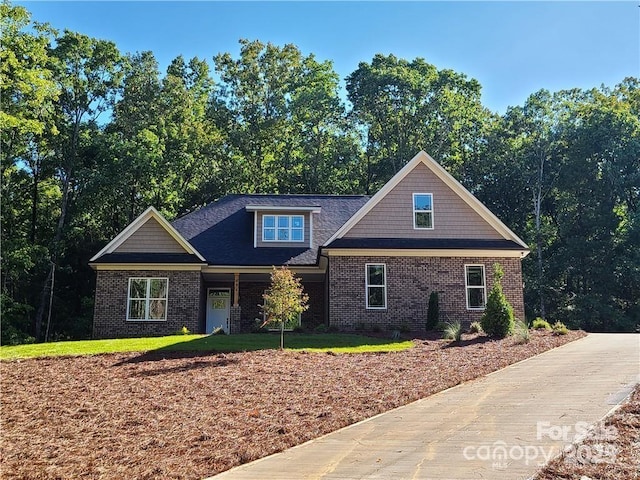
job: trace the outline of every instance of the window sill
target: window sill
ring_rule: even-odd
[[[165,322],[167,321],[166,317],[165,319],[126,319],[127,322]]]

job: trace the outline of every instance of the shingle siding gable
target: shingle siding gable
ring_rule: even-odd
[[[113,251],[116,253],[159,253],[182,254],[188,253],[154,218],[150,218],[134,232],[120,245]]]
[[[424,164],[420,163],[345,234],[343,238],[412,238],[457,239],[469,238],[484,239],[500,239],[505,238],[476,212],[454,191],[434,175]],[[433,219],[434,229],[413,229],[413,193],[433,193]]]

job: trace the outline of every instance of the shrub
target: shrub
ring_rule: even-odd
[[[439,322],[435,325],[434,329],[435,331],[442,332],[446,329],[449,324],[448,322]]]
[[[399,331],[402,333],[409,333],[411,330],[408,322],[404,321],[406,322],[402,322],[399,328]]]
[[[540,317],[535,318],[532,323],[532,328],[536,330],[540,330],[542,329],[550,331],[552,328],[550,324],[547,321]]]
[[[475,321],[471,323],[469,329],[469,333],[478,333],[482,332],[482,327],[480,323],[481,322]]]
[[[176,335],[188,335],[191,333],[187,327],[185,326],[184,326],[176,332]]]
[[[554,335],[564,335],[568,334],[569,330],[564,323],[558,321],[553,324],[552,329]]]
[[[429,330],[435,329],[439,322],[439,300],[437,291],[433,291],[430,295],[428,303],[427,318],[426,325],[426,329]]]
[[[516,336],[516,340],[518,344],[525,344],[530,342],[530,332],[526,322],[520,320],[516,320],[514,327],[514,335]]]
[[[328,330],[328,328],[326,324],[320,324],[316,326],[314,330],[317,333],[326,333]]]
[[[503,292],[501,284],[501,279],[503,275],[503,271],[500,263],[495,263],[493,267],[494,271],[494,283],[488,298],[486,307],[481,319],[481,325],[484,332],[491,337],[503,338],[510,334],[513,330],[515,321],[514,316],[513,309]]]
[[[443,333],[443,338],[454,341],[459,342],[462,337],[462,327],[460,321],[456,321],[451,323],[447,323],[447,325]]]

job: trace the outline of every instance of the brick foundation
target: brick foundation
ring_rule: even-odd
[[[407,327],[413,330],[424,330],[426,321],[429,295],[435,289],[439,294],[440,320],[445,321],[459,321],[466,324],[480,319],[482,311],[466,310],[465,264],[485,264],[486,292],[488,296],[493,283],[493,264],[499,262],[505,271],[502,281],[504,293],[513,307],[517,318],[524,319],[524,304],[522,292],[521,262],[519,258],[434,257],[331,257],[329,264],[330,286],[330,300],[329,304],[330,324],[344,330],[379,328],[385,329]],[[387,308],[383,310],[367,310],[365,302],[365,267],[366,263],[385,263],[387,270]]]
[[[155,271],[151,270],[137,271],[121,271],[97,270],[93,331],[93,338],[111,338],[156,336],[169,335],[173,334],[184,326],[194,333],[201,333],[204,327],[201,312],[201,276],[199,271]],[[128,281],[130,277],[157,277],[168,278],[167,319],[163,321],[126,321],[127,309]]]

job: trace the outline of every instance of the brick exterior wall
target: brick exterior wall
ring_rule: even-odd
[[[414,330],[424,330],[426,321],[428,301],[431,291],[439,291],[440,320],[459,321],[466,324],[480,319],[482,311],[466,310],[465,264],[484,264],[487,297],[493,284],[493,264],[499,262],[505,271],[502,281],[504,293],[513,307],[517,318],[524,319],[524,307],[522,283],[521,262],[519,258],[435,257],[335,257],[330,258],[329,264],[330,300],[329,304],[330,324],[344,330],[378,327],[383,329],[398,328],[405,325]],[[383,310],[367,310],[365,302],[365,267],[367,263],[386,263],[387,295],[387,308]]]
[[[97,274],[93,329],[93,338],[114,338],[170,335],[185,326],[193,333],[203,332],[204,325],[201,313],[202,298],[201,275],[199,271],[155,271],[151,270],[137,271],[120,271],[98,270]],[[159,277],[168,278],[167,321],[126,321],[127,309],[128,281],[130,277]]]

